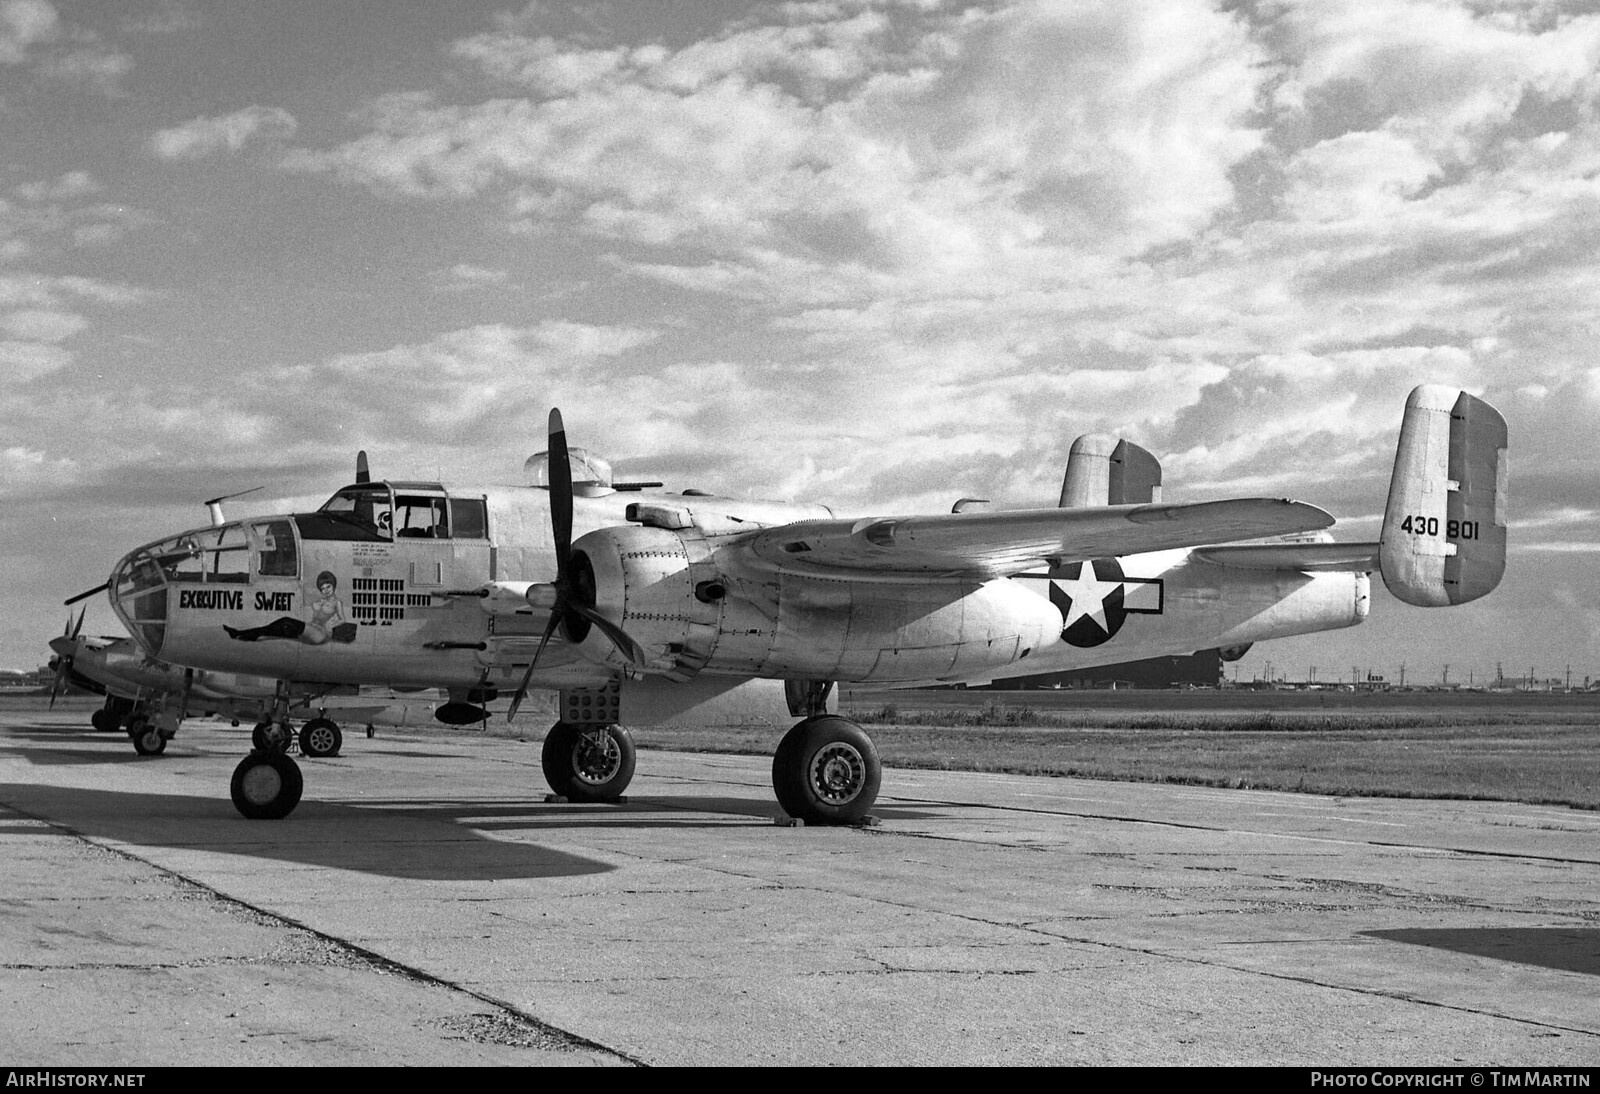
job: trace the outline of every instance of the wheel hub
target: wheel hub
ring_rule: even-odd
[[[616,774],[622,763],[621,749],[607,732],[581,734],[573,752],[573,772],[578,779],[592,785],[603,785]]]
[[[866,762],[858,750],[845,742],[835,742],[816,752],[811,765],[811,783],[819,798],[833,805],[843,805],[853,800],[861,793],[866,781]]]
[[[245,797],[254,804],[265,805],[273,801],[281,791],[283,786],[283,779],[276,769],[268,764],[259,764],[246,773],[241,783],[241,788]]]
[[[333,734],[327,727],[319,726],[313,728],[308,738],[313,750],[318,753],[328,753],[332,751],[334,746]]]

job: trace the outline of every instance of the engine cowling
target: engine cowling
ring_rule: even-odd
[[[600,615],[617,624],[644,649],[649,659],[644,668],[684,680],[696,674],[707,662],[716,648],[726,587],[711,560],[711,552],[698,535],[653,527],[618,526],[587,533],[573,544],[574,579]],[[620,667],[628,664],[624,655],[596,628],[568,619],[568,634],[586,657]]]

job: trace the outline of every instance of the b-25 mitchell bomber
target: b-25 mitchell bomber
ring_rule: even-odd
[[[147,655],[178,664],[305,683],[341,681],[448,688],[458,709],[510,692],[513,714],[531,688],[559,690],[561,716],[543,741],[543,770],[553,791],[575,801],[616,801],[633,777],[636,755],[626,726],[665,722],[755,680],[781,681],[794,725],[776,746],[772,782],[782,809],[807,823],[855,823],[866,817],[880,789],[881,763],[862,728],[829,711],[835,683],[914,687],[1047,673],[1352,626],[1366,617],[1373,571],[1401,601],[1425,607],[1462,604],[1492,591],[1505,568],[1507,426],[1495,408],[1467,393],[1432,385],[1414,390],[1406,406],[1379,542],[1305,542],[1335,522],[1323,509],[1290,500],[1256,498],[1190,503],[1082,504],[1083,490],[1064,489],[1062,508],[845,519],[823,506],[748,501],[613,482],[605,462],[567,445],[559,412],[553,411],[540,483],[514,488],[357,478],[315,512],[259,517],[185,533],[133,550],[113,568],[108,591],[114,609]],[[282,752],[255,750],[234,770],[232,798],[247,818],[289,815],[304,791],[301,770]]]

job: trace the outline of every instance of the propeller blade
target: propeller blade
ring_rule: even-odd
[[[106,590],[110,587],[110,580],[100,585],[85,591],[63,602],[65,606],[70,606],[89,597]]]
[[[552,612],[546,628],[508,709],[508,724],[513,720],[528,690],[536,665],[560,621],[560,613]]]
[[[86,605],[80,612],[76,624],[72,626],[69,636],[71,639],[76,640],[81,631],[86,613]]]
[[[580,603],[568,603],[567,608],[599,628],[628,661],[640,666],[647,660],[647,655],[641,646],[619,626],[608,620],[597,611]]]
[[[567,584],[573,525],[573,497],[570,460],[562,418],[558,409],[552,408],[549,419],[548,468],[552,524],[557,560],[556,586],[563,587]]]

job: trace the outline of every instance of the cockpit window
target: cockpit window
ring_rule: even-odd
[[[395,535],[400,538],[425,538],[440,539],[449,538],[449,525],[445,498],[441,496],[409,495],[404,493],[396,495],[393,524]]]
[[[327,540],[387,541],[392,538],[393,507],[388,486],[384,484],[358,484],[341,489],[315,513],[295,515],[303,538]]]

